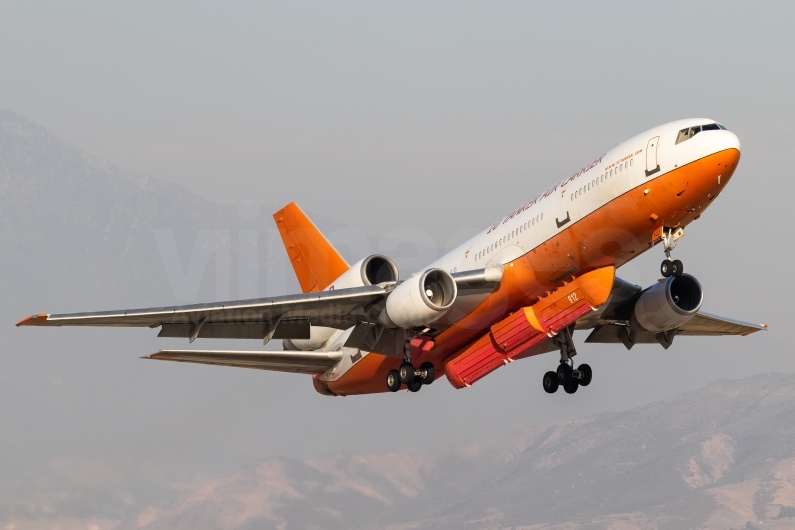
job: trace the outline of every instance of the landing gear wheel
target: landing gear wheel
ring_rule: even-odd
[[[565,385],[572,380],[572,376],[573,370],[568,364],[562,363],[558,366],[556,374],[560,384]]]
[[[591,367],[587,364],[581,364],[578,368],[578,372],[580,373],[580,377],[577,383],[582,386],[588,386],[592,379],[592,371]]]
[[[577,380],[573,379],[568,382],[569,383],[564,383],[563,386],[565,392],[569,394],[574,394],[577,390],[579,386],[579,384]]]
[[[679,260],[674,260],[672,263],[672,270],[671,274],[675,277],[680,278],[683,273],[683,265],[681,261]]]
[[[412,392],[418,392],[422,386],[422,380],[418,378],[408,385],[408,390]]]
[[[399,390],[401,385],[400,379],[398,371],[393,369],[388,371],[386,379],[387,387],[390,392],[395,392]]]
[[[552,394],[556,392],[559,386],[558,376],[557,376],[556,372],[549,371],[544,374],[543,380],[543,385],[544,389],[547,393]]]
[[[398,371],[399,375],[400,382],[409,386],[411,385],[414,380],[414,374],[415,370],[412,364],[407,362],[403,362],[400,366]]]
[[[667,278],[671,276],[673,272],[674,262],[666,258],[661,264],[660,271],[663,277]]]
[[[428,385],[432,383],[435,378],[435,368],[433,364],[429,362],[425,362],[420,365],[420,371],[422,374],[421,378],[422,384]]]

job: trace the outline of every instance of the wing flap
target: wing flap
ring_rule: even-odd
[[[161,350],[141,358],[148,359],[247,368],[274,371],[313,374],[323,373],[334,366],[341,360],[343,355],[342,351],[328,352],[263,351],[194,350]]]

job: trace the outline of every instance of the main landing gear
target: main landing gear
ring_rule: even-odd
[[[398,391],[401,387],[401,385],[405,385],[410,392],[418,392],[422,386],[431,384],[435,378],[435,368],[433,364],[429,362],[422,363],[419,368],[415,368],[409,361],[404,361],[397,370],[392,369],[387,374],[386,381],[388,390],[392,392]]]
[[[580,386],[588,386],[592,379],[592,368],[587,364],[581,364],[575,370],[572,357],[576,355],[576,350],[574,345],[572,336],[574,329],[574,325],[572,324],[558,333],[553,339],[560,346],[560,363],[556,371],[552,371],[546,372],[543,378],[543,386],[545,391],[550,394],[554,393],[558,390],[559,386],[563,386],[565,392],[569,394],[574,394]]]
[[[664,250],[666,258],[661,264],[660,270],[663,277],[667,278],[672,276],[679,277],[683,274],[683,263],[679,260],[671,260],[671,252],[675,247],[677,242],[684,234],[683,228],[672,229],[674,228],[663,228],[661,237],[664,245]]]
[[[579,386],[588,386],[592,379],[592,368],[587,364],[581,364],[576,370],[572,368],[573,364],[565,363],[561,363],[558,367],[557,371],[552,371],[546,372],[543,378],[543,386],[545,391],[551,394],[556,392],[561,385],[567,394],[573,394],[578,390]]]
[[[435,368],[433,364],[429,362],[422,363],[419,368],[415,368],[411,363],[410,346],[410,340],[407,333],[404,342],[404,361],[400,366],[398,370],[393,369],[388,371],[386,379],[387,387],[390,392],[397,392],[404,384],[410,392],[418,392],[422,386],[431,384],[435,378]]]

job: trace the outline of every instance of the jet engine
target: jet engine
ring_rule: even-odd
[[[396,282],[398,278],[398,269],[392,260],[385,256],[376,254],[366,257],[353,265],[330,285],[327,289],[337,289],[359,287],[378,284],[385,282]],[[321,349],[334,337],[339,333],[338,329],[318,326],[311,326],[309,339],[284,339],[283,348],[287,350],[311,351]]]
[[[683,274],[679,277],[671,277],[662,279],[642,293],[635,306],[631,325],[638,324],[646,331],[658,333],[677,328],[692,318],[699,310],[703,301],[703,292],[700,284],[694,276]]]
[[[329,289],[336,289],[358,287],[378,284],[385,282],[394,282],[398,280],[398,268],[392,260],[385,256],[376,254],[367,257],[352,265],[349,270],[344,273],[332,283]]]
[[[457,295],[457,287],[455,281],[449,273],[441,269],[429,269],[406,280],[397,287],[389,294],[384,308],[379,317],[380,323],[386,327],[393,328],[410,328],[424,326],[441,317],[453,304]]]

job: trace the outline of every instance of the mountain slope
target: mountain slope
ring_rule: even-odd
[[[344,455],[308,462],[271,458],[229,476],[198,484],[171,504],[144,508],[132,525],[149,529],[186,528],[302,528],[553,528],[745,528],[747,523],[772,528],[790,528],[795,522],[795,378],[795,376],[765,375],[738,381],[721,381],[696,391],[622,413],[605,414],[556,426],[535,427],[501,440],[484,440],[462,447],[434,452]]]

